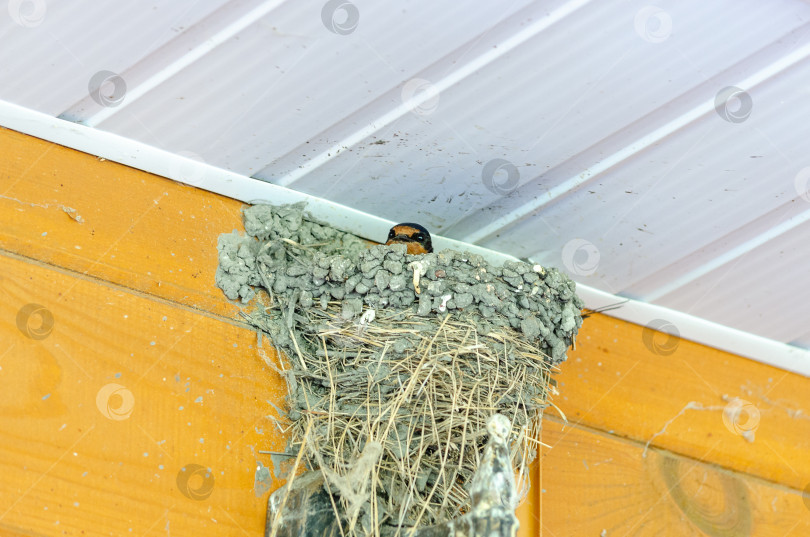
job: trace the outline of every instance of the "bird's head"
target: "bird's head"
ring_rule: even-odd
[[[407,253],[413,255],[418,254],[431,253],[433,250],[430,233],[421,225],[413,223],[403,223],[393,226],[389,232],[386,245],[399,244],[405,244],[407,247]]]

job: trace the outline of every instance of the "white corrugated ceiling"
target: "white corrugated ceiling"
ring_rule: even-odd
[[[12,0],[0,18],[0,99],[127,137],[242,174],[328,199],[390,220],[417,220],[436,233],[565,269],[578,281],[608,292],[643,300],[786,343],[810,348],[810,247],[810,4],[797,0],[740,0],[657,2],[522,1],[473,3],[416,1],[374,2],[363,0],[201,0],[196,2],[123,0],[110,4],[87,0]]]

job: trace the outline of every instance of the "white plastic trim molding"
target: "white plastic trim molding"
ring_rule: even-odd
[[[359,211],[327,200],[247,177],[107,132],[63,120],[0,100],[0,126],[167,178],[248,203],[262,201],[278,204],[306,201],[308,211],[315,217],[339,228],[370,240],[380,240],[395,222]],[[810,377],[810,351],[734,329],[677,311],[637,301],[630,300],[620,308],[609,312],[611,316],[645,326],[655,320],[663,320],[675,327],[681,337]],[[436,249],[451,248],[465,250],[482,255],[491,262],[499,263],[516,258],[488,249],[435,235],[433,242]],[[619,297],[578,283],[578,292],[589,308],[596,308],[624,300]]]

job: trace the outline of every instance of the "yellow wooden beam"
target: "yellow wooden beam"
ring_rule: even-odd
[[[6,129],[0,129],[0,178],[0,220],[6,223],[0,230],[0,249],[102,279],[157,297],[235,319],[240,307],[227,301],[214,283],[217,235],[241,227],[239,202],[183,185]],[[810,379],[688,341],[679,341],[671,354],[656,354],[645,342],[645,328],[598,314],[586,321],[578,341],[578,348],[562,368],[558,404],[573,421],[699,458],[715,438],[722,442],[706,456],[727,467],[799,488],[810,473],[810,458],[803,456],[810,448]],[[723,423],[723,409],[735,397],[760,413],[752,443],[730,432]]]
[[[257,453],[259,449],[284,450],[284,439],[265,416],[277,414],[269,402],[281,406],[285,392],[281,379],[256,356],[256,334],[250,330],[177,305],[163,303],[96,280],[76,277],[32,262],[0,255],[0,341],[5,342],[0,352],[0,475],[0,526],[35,535],[245,535],[261,535],[266,494],[257,495],[253,489],[257,461],[271,467],[270,458]]]
[[[559,421],[545,420],[544,439],[552,448],[543,448],[542,529],[538,534],[548,537],[635,536],[718,537],[797,537],[810,535],[810,506],[806,505],[800,492],[657,449],[645,450],[645,445],[577,426],[563,427]]]
[[[0,333],[8,346],[0,350],[0,464],[4,477],[0,492],[0,529],[6,534],[130,534],[174,533],[260,534],[265,497],[256,497],[252,484],[257,460],[270,465],[256,450],[283,448],[283,439],[262,416],[276,413],[267,400],[281,406],[285,387],[257,356],[255,333],[236,321],[241,307],[226,300],[214,284],[217,235],[241,227],[240,203],[11,131],[0,131],[0,295]],[[758,478],[783,485],[785,496],[751,495],[755,513],[789,506],[789,513],[810,515],[795,498],[810,480],[810,381],[806,378],[687,341],[656,347],[643,327],[597,315],[585,321],[577,346],[557,377],[560,393],[556,401],[574,426],[557,435],[554,422],[547,420],[544,441],[554,447],[545,458],[542,487],[536,486],[522,510],[522,535],[590,535],[604,515],[586,523],[586,512],[616,504],[616,485],[600,489],[598,480],[583,490],[573,469],[582,458],[558,463],[556,457],[586,449],[596,463],[620,455],[633,477],[622,494],[633,500],[636,489],[666,491],[647,465],[658,457],[709,462],[712,472],[724,467],[750,491],[772,490]],[[180,468],[196,463],[213,470],[214,486],[209,498],[194,500],[181,493]],[[37,340],[43,313],[25,306],[41,303],[53,317],[53,329],[46,337]],[[113,411],[131,399],[135,405],[129,418],[116,421]],[[210,482],[204,472],[191,475],[189,494]],[[100,393],[113,402],[107,418],[97,403]],[[659,535],[654,524],[636,535]],[[697,485],[684,496],[697,498],[702,492]],[[613,466],[616,481],[626,468]],[[17,322],[21,311],[33,324]],[[128,391],[106,388],[117,383]]]
[[[240,307],[229,302],[215,285],[213,276],[217,266],[216,245],[218,234],[242,227],[241,202],[220,196],[9,130],[0,128],[0,235],[0,249],[85,274],[177,303],[233,318],[237,316]]]
[[[555,401],[571,422],[611,433],[700,460],[713,462],[726,468],[750,474],[802,490],[810,481],[810,384],[808,378],[685,340],[677,341],[662,354],[661,346],[647,345],[653,336],[667,342],[667,334],[645,334],[645,328],[602,315],[586,319],[577,342],[577,350],[571,353],[558,378],[560,395]]]

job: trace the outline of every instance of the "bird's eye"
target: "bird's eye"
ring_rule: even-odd
[[[395,232],[392,228],[389,232],[388,237],[390,239],[395,237]]]
[[[424,241],[425,238],[423,234],[421,233],[420,233],[416,235],[416,240],[420,242]]]

